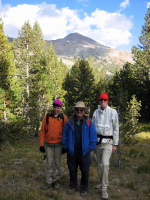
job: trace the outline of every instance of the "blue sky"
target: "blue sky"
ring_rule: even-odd
[[[142,27],[144,24],[144,18],[147,12],[147,9],[150,4],[150,0],[44,0],[46,1],[38,0],[0,0],[0,16],[4,23],[4,27],[5,35],[15,38],[18,37],[18,32],[21,28],[23,26],[24,22],[29,20],[30,24],[33,25],[35,21],[38,21],[43,33],[44,39],[51,40],[62,38],[71,33],[77,32],[85,36],[89,37],[102,44],[111,47],[119,49],[127,50],[131,50],[132,46],[137,46],[139,43],[139,39],[138,39],[141,34]]]

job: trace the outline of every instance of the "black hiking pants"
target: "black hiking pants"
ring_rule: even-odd
[[[79,166],[81,171],[81,175],[80,186],[81,191],[84,191],[88,189],[89,175],[89,168],[91,163],[90,152],[88,152],[84,155],[82,155],[82,153],[79,149],[77,152],[76,150],[73,156],[69,154],[69,151],[67,154],[67,162],[70,174],[70,187],[76,189],[78,185],[77,177],[78,167]]]

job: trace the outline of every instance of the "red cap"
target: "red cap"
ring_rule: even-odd
[[[109,97],[107,93],[101,93],[98,99],[105,99],[109,100]]]

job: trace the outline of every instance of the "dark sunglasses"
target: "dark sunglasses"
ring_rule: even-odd
[[[75,108],[75,111],[80,111],[82,112],[86,109],[81,109]]]
[[[105,102],[109,100],[105,99],[99,99],[99,101],[105,101]]]

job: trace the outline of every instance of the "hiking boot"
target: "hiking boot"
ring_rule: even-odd
[[[53,184],[53,189],[55,190],[59,190],[60,186],[59,187],[59,182],[57,181],[56,180]]]
[[[87,196],[87,190],[84,190],[80,192],[80,195],[83,197]]]
[[[106,190],[103,190],[101,191],[102,199],[108,199],[108,194]]]
[[[94,189],[101,189],[101,184],[94,186]]]
[[[71,194],[75,192],[77,190],[75,188],[71,188],[67,190],[67,194]]]

